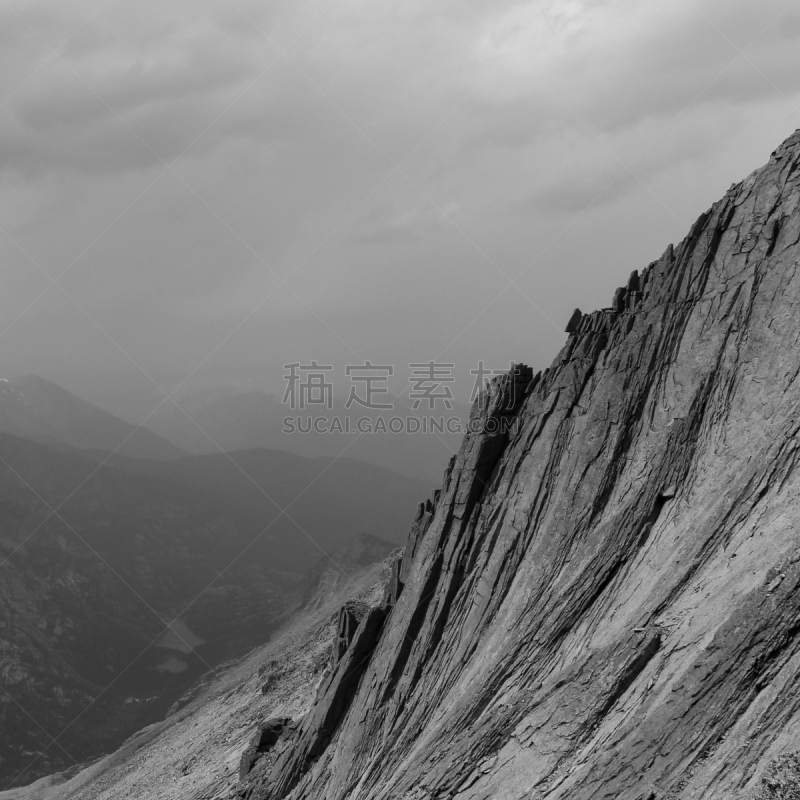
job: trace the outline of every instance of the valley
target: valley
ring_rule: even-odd
[[[377,528],[390,540],[401,541],[406,511],[428,487],[410,479],[351,460],[311,460],[275,451],[246,451],[229,455],[150,460],[0,434],[0,647],[2,687],[0,694],[0,775],[4,783],[21,784],[109,751],[135,730],[159,718],[206,673],[266,641],[302,601],[304,575],[352,537]],[[281,512],[300,496],[296,511]],[[382,515],[389,508],[397,519]]]

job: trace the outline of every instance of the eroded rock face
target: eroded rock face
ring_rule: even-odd
[[[481,421],[513,420],[467,435],[435,501],[419,509],[396,580],[403,584],[374,645],[355,652],[358,632],[321,695],[344,697],[334,721],[319,709],[303,720],[296,750],[286,752],[261,782],[259,797],[370,800],[405,798],[541,798],[569,800],[799,796],[768,793],[789,791],[800,740],[800,476],[797,470],[800,424],[800,132],[775,151],[768,165],[739,184],[697,221],[684,241],[630,280],[614,297],[613,308],[569,319],[569,340],[550,368],[537,377],[518,367],[475,405]]]
[[[351,602],[345,604],[339,611],[337,623],[337,632],[331,648],[330,665],[333,670],[346,655],[352,643],[360,623],[369,610],[369,606],[365,603]]]
[[[292,721],[290,718],[272,718],[259,725],[247,748],[240,758],[239,781],[245,781],[253,769],[265,756],[271,752]]]

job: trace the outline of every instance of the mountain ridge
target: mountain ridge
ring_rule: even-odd
[[[188,455],[185,451],[145,427],[126,422],[57,385],[38,376],[31,375],[0,381],[0,432],[26,438],[46,444],[62,444],[79,449],[109,452],[117,451],[130,457],[168,460]]]
[[[794,133],[769,159],[697,220],[686,238],[616,291],[611,308],[570,319],[567,343],[549,368],[535,376],[523,367],[497,383],[472,411],[484,430],[467,434],[434,502],[419,509],[383,620],[363,619],[340,666],[318,692],[314,709],[274,743],[273,766],[241,796],[263,800],[387,800],[567,798],[581,799],[742,798],[768,792],[770,772],[796,758],[800,708],[795,688],[800,680],[800,508],[792,499],[800,488],[797,471],[800,341],[800,132]],[[517,423],[504,434],[502,420]]]
[[[438,483],[447,460],[458,447],[458,437],[446,429],[436,434],[382,434],[357,436],[315,432],[286,434],[283,419],[288,417],[349,419],[353,431],[359,418],[367,418],[373,422],[383,412],[355,406],[348,410],[344,398],[333,397],[331,407],[311,405],[299,415],[277,397],[260,391],[220,392],[181,399],[163,406],[148,421],[149,428],[176,445],[195,455],[206,455],[217,450],[238,451],[247,448],[279,449],[304,457],[335,457],[347,447],[348,456],[415,478]],[[463,418],[468,415],[469,407],[455,402],[452,410],[437,409],[435,416]],[[398,401],[396,412],[402,416],[424,416],[426,410],[413,411]]]
[[[333,458],[324,456],[309,458],[280,450],[253,448],[234,452],[192,456],[160,462],[114,457],[108,461],[109,465],[198,488],[235,509],[237,514],[254,533],[261,531],[266,539],[283,538],[284,562],[313,559],[313,562],[326,553],[314,544],[315,537],[335,547],[354,534],[368,532],[393,540],[398,547],[402,539],[408,509],[413,507],[413,499],[429,491],[430,484],[384,468],[347,457]],[[330,511],[324,527],[321,523],[315,509],[322,504]],[[352,527],[354,515],[361,519],[361,528],[355,531]],[[295,534],[295,544],[290,548],[286,543],[290,534]]]

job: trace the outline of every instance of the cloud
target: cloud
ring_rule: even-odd
[[[536,213],[573,215],[617,201],[636,192],[647,191],[664,173],[675,172],[689,165],[698,165],[710,157],[719,146],[719,125],[734,127],[742,123],[735,113],[717,111],[711,125],[704,115],[695,110],[688,117],[679,131],[664,131],[657,121],[648,121],[612,140],[598,136],[583,142],[572,158],[556,160],[548,175],[542,177],[534,191],[503,209],[507,212],[527,214]]]
[[[31,3],[18,11],[25,25],[12,15],[5,14],[0,37],[9,29],[16,34],[19,58],[32,62],[20,74],[31,74],[36,63],[48,60],[0,111],[0,168],[31,172],[62,167],[99,171],[120,171],[147,167],[156,161],[177,157],[275,58],[257,30],[226,25],[217,10],[205,3],[180,9],[181,3],[157,4],[146,2],[132,6],[105,6],[78,31],[76,22],[90,15],[86,7],[66,20],[63,14],[51,14],[50,4]],[[40,43],[32,60],[28,48],[35,34],[53,47],[73,36],[56,58]],[[0,96],[12,94],[22,82],[17,75],[6,75]]]
[[[400,207],[396,204],[387,202],[376,206],[368,213],[362,216],[349,240],[364,244],[373,243],[387,244],[403,240],[421,239],[441,231],[452,231],[453,222],[458,220],[461,204],[457,202],[450,202],[438,207],[428,202],[417,203],[411,207]]]
[[[794,30],[794,14],[781,14],[786,5],[774,0],[756,5],[743,2],[643,3],[630,0],[560,3],[548,2],[519,4],[499,16],[479,38],[477,53],[488,61],[519,48],[495,77],[483,85],[474,108],[476,120],[469,143],[472,149],[490,143],[516,147],[566,129],[603,134],[623,132],[653,117],[668,122],[692,107],[714,106],[722,102],[740,105],[800,90],[800,75],[796,68],[796,56],[785,32]]]
[[[654,117],[669,121],[690,106],[727,102],[740,105],[800,89],[791,37],[800,24],[795,14],[781,14],[778,0],[757,4],[708,0],[684,4],[644,4],[635,0],[541,0],[448,8],[421,2],[372,4],[362,0],[340,0],[320,19],[321,3],[279,4],[269,7],[175,0],[167,4],[146,1],[138,5],[103,7],[68,43],[62,55],[68,68],[52,61],[1,111],[0,168],[46,169],[62,166],[95,171],[138,169],[179,156],[212,122],[197,148],[208,152],[240,137],[266,143],[289,142],[301,136],[325,148],[325,117],[332,109],[351,124],[353,135],[398,164],[455,111],[457,125],[445,123],[435,138],[437,163],[457,165],[483,147],[522,147],[568,131],[617,134]],[[17,4],[25,19],[46,41],[63,42],[92,8],[54,14],[42,2]],[[25,33],[13,17],[4,21],[18,39]],[[282,50],[311,26],[278,64],[271,66]],[[16,74],[1,89],[11,92]],[[28,51],[18,43],[21,60]],[[215,121],[235,101],[234,108]]]
[[[559,320],[573,308],[607,304],[608,289],[686,232],[681,225],[759,163],[797,125],[800,72],[796,68],[800,18],[776,0],[694,0],[680,4],[634,0],[464,0],[448,5],[424,0],[274,0],[147,0],[128,4],[83,0],[55,5],[39,0],[8,0],[25,25],[0,6],[0,104],[12,94],[48,56],[26,24],[53,48],[63,44],[64,65],[53,59],[0,108],[0,222],[47,271],[58,275],[78,258],[63,284],[115,340],[164,377],[199,362],[274,287],[274,275],[292,275],[291,286],[336,335],[286,289],[276,293],[229,347],[218,369],[263,375],[265,362],[286,363],[295,347],[318,359],[353,355],[344,347],[389,360],[429,359],[450,342],[453,359],[484,351],[502,363],[513,357],[545,366],[561,336],[529,299]],[[77,376],[89,361],[60,332],[75,309],[68,304],[57,314],[44,305],[33,307],[8,357],[26,373],[57,361]],[[9,313],[24,310],[42,288],[30,265],[9,243],[0,241],[0,278],[14,289]],[[120,354],[111,346],[101,362],[89,345],[95,374],[119,366]],[[503,279],[532,265],[527,298]],[[598,201],[560,238],[555,237],[600,194]],[[158,175],[176,158],[175,175]]]

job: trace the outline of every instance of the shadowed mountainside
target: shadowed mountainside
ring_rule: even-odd
[[[257,723],[268,716],[302,716],[310,707],[315,689],[326,673],[331,640],[335,633],[339,606],[348,599],[375,604],[382,598],[388,578],[386,564],[359,565],[335,587],[328,586],[315,598],[321,601],[291,617],[270,642],[199,685],[163,718],[132,736],[117,751],[78,772],[72,770],[43,778],[28,786],[0,792],[0,800],[163,800],[198,800],[202,798],[228,798],[234,795],[240,769],[240,757]],[[362,544],[354,543],[354,551],[366,554]]]
[[[259,538],[262,548],[269,548],[269,556],[276,568],[303,571],[359,533],[369,532],[401,545],[406,532],[409,510],[414,508],[419,497],[429,493],[431,486],[427,481],[418,481],[383,468],[349,458],[304,458],[281,450],[253,449],[159,462],[113,456],[108,463],[155,479],[164,479],[189,488],[198,489],[236,517],[242,530]]]
[[[239,466],[254,473],[252,481],[232,461],[183,459],[171,462],[113,457],[114,465],[99,465],[93,456],[65,447],[51,447],[0,433],[0,779],[21,783],[111,750],[133,731],[162,716],[170,705],[207,670],[267,640],[272,630],[301,603],[302,573],[317,563],[324,552],[334,554],[352,535],[383,521],[378,509],[405,519],[425,485],[358,462],[319,462],[279,453],[242,454]],[[302,495],[304,506],[291,521],[255,487],[255,483],[284,505]],[[403,526],[399,520],[385,526],[395,538]],[[382,549],[376,559],[396,546],[376,539]],[[365,487],[370,499],[357,502]],[[54,745],[51,737],[67,731]]]
[[[92,474],[97,464],[77,452],[46,447],[0,434],[0,723],[0,774],[5,784],[16,777],[20,782],[100,754],[163,712],[185,689],[212,665],[265,639],[284,612],[296,577],[274,570],[263,557],[236,563],[215,581],[218,574],[248,543],[234,518],[208,500],[201,491],[105,467]],[[55,746],[50,739],[71,725]],[[50,512],[66,499],[56,515]]]

